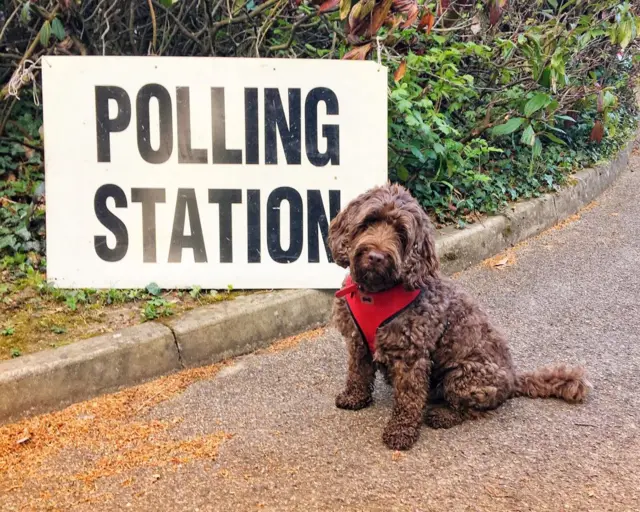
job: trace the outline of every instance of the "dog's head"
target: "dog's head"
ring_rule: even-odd
[[[420,288],[429,276],[437,275],[439,263],[435,249],[433,226],[425,212],[405,188],[396,184],[389,184],[371,189],[352,200],[331,222],[328,240],[334,261],[343,268],[350,268],[352,279],[365,290],[370,292],[383,291],[401,282],[409,290]]]

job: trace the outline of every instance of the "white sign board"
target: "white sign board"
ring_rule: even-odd
[[[49,282],[58,287],[124,288],[143,287],[153,281],[163,288],[298,288],[338,288],[345,271],[332,262],[326,239],[329,221],[356,195],[387,180],[387,69],[372,62],[314,60],[213,58],[53,56],[42,59],[46,188],[47,268]]]

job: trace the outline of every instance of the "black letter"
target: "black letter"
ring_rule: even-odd
[[[265,88],[265,158],[266,164],[277,164],[278,148],[276,130],[280,133],[280,137],[282,142],[287,163],[291,165],[299,165],[301,161],[301,89],[288,89],[289,111],[289,125],[287,125],[279,90],[274,88]]]
[[[242,203],[242,191],[239,189],[222,190],[218,189],[209,189],[208,194],[209,203],[219,203],[219,230],[220,252],[220,263],[228,263],[232,262],[233,245],[232,240],[232,203]]]
[[[234,149],[226,149],[226,124],[225,103],[224,88],[211,88],[212,139],[212,163],[217,164],[242,164],[242,150]]]
[[[188,87],[177,87],[176,91],[177,97],[178,146],[179,150],[178,159],[179,163],[207,163],[207,149],[196,149],[191,147],[191,133],[190,110],[190,92]]]
[[[257,88],[245,88],[245,126],[246,164],[259,164],[259,150],[258,109],[258,101]]]
[[[303,242],[303,207],[301,195],[295,189],[288,187],[279,187],[272,192],[269,197],[267,203],[267,227],[268,239],[267,243],[270,256],[275,261],[279,263],[290,263],[296,261],[301,254]],[[280,207],[283,200],[288,200],[290,207],[290,228],[289,247],[285,252],[280,245],[281,221]]]
[[[307,157],[312,164],[316,166],[324,166],[330,161],[332,165],[339,165],[339,125],[323,125],[322,133],[327,142],[327,149],[325,153],[320,153],[318,146],[318,103],[322,101],[326,104],[327,115],[338,115],[339,111],[339,107],[338,100],[334,92],[327,88],[321,87],[312,89],[305,100],[305,141]]]
[[[207,262],[207,259],[199,213],[194,189],[185,189],[179,188],[178,192],[171,239],[168,262],[181,262],[182,252],[182,248],[194,248],[194,262]],[[189,223],[191,235],[184,235],[185,220],[187,210],[189,217]]]
[[[248,263],[261,263],[261,232],[260,195],[260,190],[247,190],[247,216],[248,246]]]
[[[94,209],[96,216],[101,223],[115,235],[116,241],[115,247],[111,250],[107,245],[106,236],[94,236],[94,247],[97,255],[103,260],[109,262],[116,262],[122,259],[126,255],[128,248],[128,232],[124,223],[108,209],[106,203],[108,198],[113,197],[114,199],[116,208],[127,208],[127,202],[126,195],[120,187],[112,184],[105,184],[98,189],[94,197]]]
[[[318,227],[320,228],[327,258],[329,262],[333,261],[332,256],[327,244],[329,221],[326,216],[321,194],[319,190],[309,190],[307,195],[308,227],[308,252],[309,262],[317,263],[320,261],[319,256]],[[332,219],[339,213],[340,207],[340,190],[329,190],[329,200],[330,218]]]
[[[171,98],[167,90],[162,86],[158,84],[147,84],[141,88],[137,96],[136,102],[137,118],[137,131],[138,147],[140,154],[144,160],[150,163],[158,164],[166,162],[172,154],[173,146],[172,107]],[[150,99],[153,97],[157,98],[159,106],[159,120],[160,142],[158,150],[154,150],[151,146],[150,133]]]
[[[142,220],[143,242],[143,262],[147,262],[156,263],[156,212],[155,203],[165,203],[165,189],[137,188],[132,188],[132,202],[138,202],[142,203]]]
[[[129,97],[125,90],[116,86],[95,86],[95,93],[96,119],[97,143],[97,150],[98,162],[110,162],[110,132],[122,132],[129,125],[131,117],[131,105]],[[109,118],[109,99],[115,100],[119,111],[114,119]]]

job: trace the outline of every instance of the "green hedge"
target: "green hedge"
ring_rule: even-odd
[[[480,214],[497,212],[511,201],[538,195],[562,184],[570,172],[613,154],[635,130],[638,119],[633,87],[638,75],[638,5],[609,0],[510,0],[417,2],[413,0],[332,0],[310,2],[295,0],[144,0],[56,0],[42,1],[6,0],[0,10],[0,254],[22,261],[29,252],[34,259],[43,251],[44,210],[39,186],[43,178],[40,134],[41,110],[34,103],[34,89],[30,81],[15,81],[16,71],[35,78],[35,97],[39,97],[36,61],[45,54],[172,55],[202,55],[262,57],[379,59],[389,68],[389,166],[391,178],[408,185],[437,223],[473,223]],[[12,95],[18,87],[20,102]]]

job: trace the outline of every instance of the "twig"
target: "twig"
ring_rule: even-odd
[[[20,9],[21,5],[19,4],[14,10],[9,17],[5,23],[1,31],[0,32],[0,42],[1,42],[8,27],[11,23],[13,19],[16,15]]]
[[[167,15],[171,17],[183,34],[194,42],[201,47],[203,51],[206,51],[206,48],[203,42],[198,39],[198,36],[202,34],[208,27],[205,27],[199,32],[195,35],[191,33],[171,11],[166,7],[162,4],[155,0],[151,0],[155,6],[163,10]]]
[[[147,0],[150,11],[151,18],[152,22],[153,31],[152,42],[152,49],[155,54],[156,49],[157,39],[157,23],[155,11],[153,7],[153,5],[152,0]]]
[[[220,28],[227,25],[234,24],[249,20],[275,4],[281,0],[267,0],[266,2],[257,7],[252,11],[246,14],[237,17],[231,18],[227,18],[218,22],[214,23],[213,28],[215,29]]]
[[[279,45],[270,46],[270,50],[273,51],[287,50],[291,45],[295,36],[297,30],[300,26],[302,24],[308,20],[312,17],[316,15],[316,12],[312,12],[307,14],[299,20],[293,24],[291,31],[288,38],[287,42]]]

